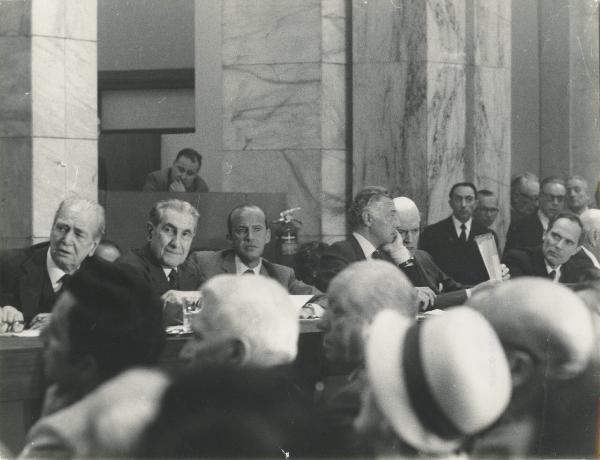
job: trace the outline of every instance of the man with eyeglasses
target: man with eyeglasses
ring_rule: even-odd
[[[563,283],[575,283],[600,279],[600,272],[588,257],[578,252],[583,236],[583,225],[578,216],[569,212],[559,212],[550,219],[547,229],[544,233],[541,246],[517,248],[508,251],[502,261],[508,266],[513,277],[526,276],[535,276],[548,278],[552,281]]]
[[[541,187],[541,193],[539,197],[539,207],[538,211],[516,222],[511,222],[507,234],[506,244],[504,252],[506,255],[512,248],[533,247],[538,246],[542,241],[542,236],[548,228],[549,220],[551,219],[563,210],[566,193],[566,189],[564,181],[560,177],[551,176],[542,180]]]
[[[473,217],[475,221],[476,221],[486,228],[490,229],[491,232],[495,233],[490,228],[494,223],[499,213],[498,200],[495,194],[491,190],[485,189],[479,189],[477,195],[477,203]]]

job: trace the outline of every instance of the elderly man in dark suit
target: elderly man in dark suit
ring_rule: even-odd
[[[147,244],[140,248],[130,250],[118,259],[114,263],[131,266],[138,270],[153,287],[160,297],[170,290],[197,290],[204,280],[195,264],[186,260],[196,231],[199,215],[198,211],[188,202],[175,199],[170,199],[157,202],[151,210],[147,224]]]
[[[338,273],[351,263],[368,259],[378,258],[391,261],[390,257],[378,248],[383,245],[394,241],[397,234],[394,226],[396,211],[388,191],[384,188],[376,186],[369,186],[358,192],[352,203],[348,212],[350,225],[352,233],[346,240],[335,242],[322,254],[316,286],[323,291],[327,290],[330,280]]]
[[[271,262],[262,257],[265,246],[270,240],[271,235],[265,213],[260,207],[253,205],[241,205],[232,210],[227,218],[228,236],[233,248],[219,251],[197,251],[190,256],[190,260],[197,264],[203,276],[208,279],[216,275],[225,273],[259,275],[266,276],[274,279],[287,289],[290,294],[316,295],[323,294],[315,288],[296,279],[293,269],[282,265]]]
[[[548,225],[548,230],[544,233],[542,245],[530,248],[519,248],[511,250],[505,255],[503,261],[509,268],[513,277],[526,276],[535,276],[549,278],[555,282],[568,283],[574,283],[592,280],[600,279],[600,270],[596,269],[589,257],[579,250],[583,235],[583,226],[578,216],[567,211],[556,215],[551,219]]]
[[[451,216],[427,227],[422,232],[419,244],[419,248],[429,253],[442,271],[460,283],[470,285],[474,285],[489,279],[484,263],[474,238],[492,231],[472,219],[476,203],[477,190],[474,184],[467,182],[462,182],[452,186],[449,195],[449,203],[453,212]]]
[[[541,192],[539,198],[539,208],[536,212],[525,217],[518,221],[511,223],[507,232],[507,237],[504,251],[505,255],[512,248],[531,247],[538,246],[542,241],[542,236],[547,229],[549,220],[554,216],[563,210],[566,193],[565,183],[561,178],[555,177],[547,177],[541,181]]]
[[[187,148],[180,150],[172,166],[166,169],[155,171],[148,174],[143,190],[148,191],[192,192],[208,192],[209,188],[205,181],[198,175],[202,164],[202,156],[195,150]]]
[[[93,255],[103,235],[105,224],[104,209],[97,203],[81,198],[70,198],[63,201],[56,212],[50,234],[50,242],[35,245],[29,248],[8,250],[0,253],[0,305],[2,305],[0,323],[3,332],[9,329],[18,330],[23,327],[23,321],[27,324],[31,324],[38,314],[51,312],[53,303],[65,280],[88,263],[87,259]]]

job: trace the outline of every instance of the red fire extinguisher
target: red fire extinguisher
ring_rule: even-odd
[[[276,235],[278,242],[277,247],[278,249],[280,262],[289,266],[293,266],[293,258],[298,249],[298,234],[299,230],[302,225],[301,221],[293,217],[293,213],[301,209],[300,207],[295,207],[297,208],[288,209],[281,212],[278,219],[272,222],[275,224],[279,224],[279,228],[276,231]]]

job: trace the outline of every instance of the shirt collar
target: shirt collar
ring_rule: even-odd
[[[558,281],[560,278],[561,274],[561,270],[562,264],[557,266],[558,267],[551,267],[546,260],[544,260],[547,274],[550,274],[551,271],[555,271],[555,275],[553,280],[551,281]]]
[[[596,268],[600,269],[600,263],[594,254],[589,250],[583,246],[582,245],[580,249],[584,251],[584,252],[591,260],[593,264]]]
[[[549,218],[539,209],[538,208],[537,214],[538,218],[540,221],[542,225],[544,232],[546,232],[548,228],[549,222]]]
[[[164,272],[167,279],[169,278],[171,271],[175,270],[177,269],[173,268],[162,267],[163,272]]]
[[[46,260],[46,266],[49,277],[54,291],[58,291],[62,285],[61,278],[67,273],[57,266],[52,257],[50,252],[50,248],[48,248]]]
[[[360,246],[366,258],[371,259],[373,254],[377,249],[369,240],[359,233],[353,232],[352,234],[356,239]]]
[[[463,222],[459,221],[453,214],[452,216],[452,220],[457,236],[461,237],[460,236],[461,232],[462,232],[461,225],[463,225]],[[464,223],[464,224],[466,228],[466,234],[468,240],[471,231],[472,219],[473,218],[469,218],[469,220],[465,222]]]
[[[260,259],[258,264],[256,267],[252,268],[248,266],[241,260],[237,254],[235,256],[235,263],[236,273],[237,275],[244,274],[247,270],[251,270],[257,275],[259,275],[262,267],[262,258]]]

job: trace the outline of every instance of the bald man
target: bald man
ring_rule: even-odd
[[[529,457],[539,455],[538,433],[544,424],[552,421],[545,419],[546,387],[549,381],[566,381],[575,377],[586,369],[593,352],[594,338],[591,315],[582,300],[570,289],[542,278],[520,278],[502,284],[489,293],[481,293],[469,299],[468,304],[484,315],[495,330],[503,345],[509,361],[512,375],[513,394],[508,408],[500,423],[475,444],[472,454],[475,458],[491,456],[498,457]],[[578,428],[564,426],[565,430]]]
[[[596,209],[588,209],[581,214],[580,219],[582,223],[584,232],[580,251],[586,255],[597,269],[600,269],[600,210]]]

